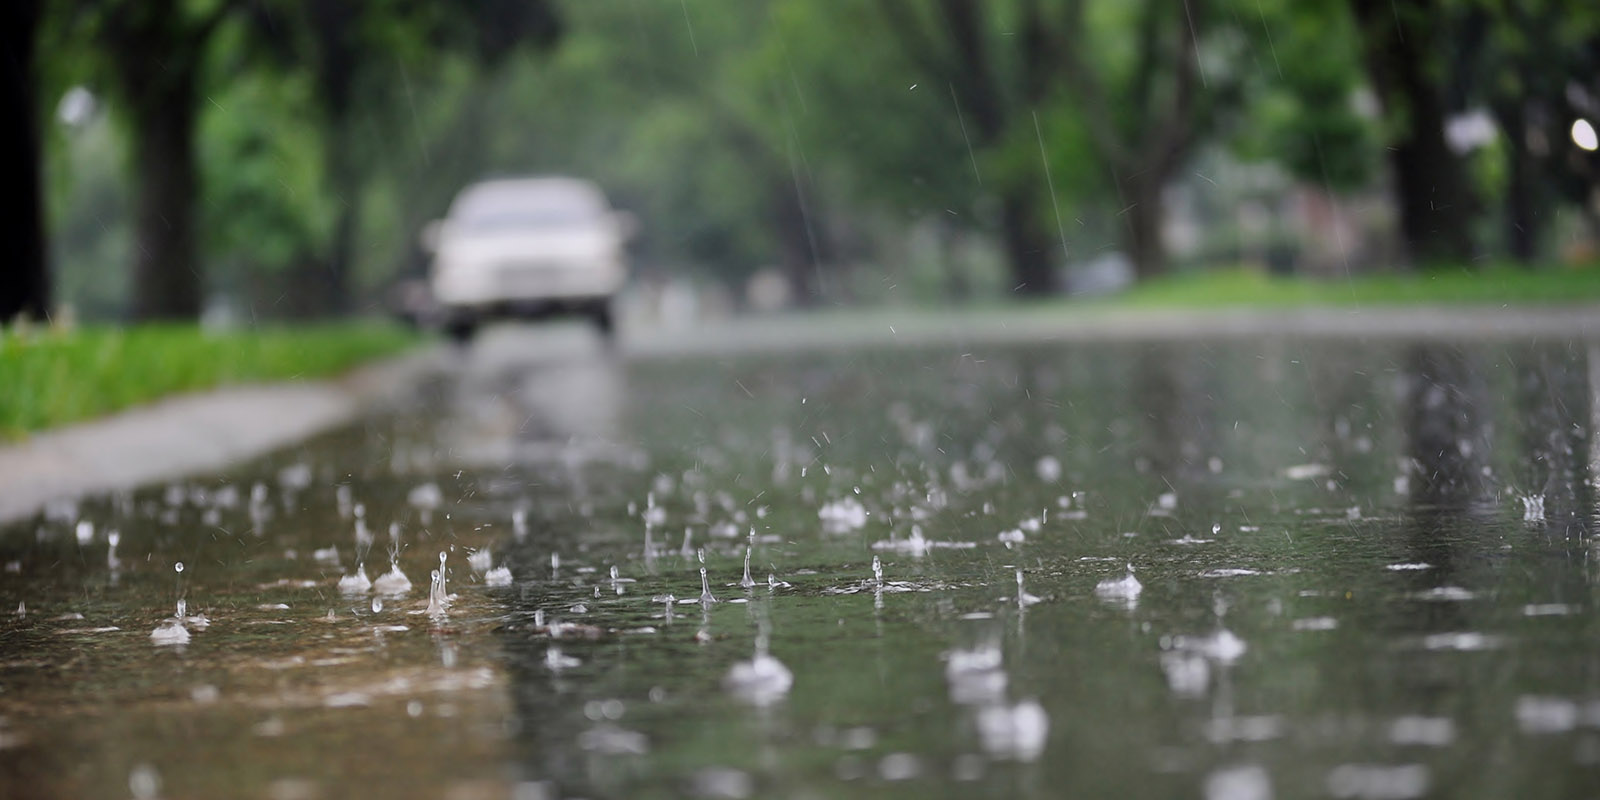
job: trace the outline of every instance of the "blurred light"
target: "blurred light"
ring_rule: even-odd
[[[1588,151],[1594,151],[1600,148],[1600,140],[1594,127],[1588,120],[1580,118],[1573,123],[1571,130],[1571,138],[1577,146]]]
[[[61,99],[57,109],[58,120],[71,127],[78,127],[89,121],[96,108],[96,101],[92,93],[82,86],[75,86],[67,91]]]
[[[1451,117],[1446,121],[1445,136],[1447,144],[1454,153],[1463,154],[1491,143],[1496,135],[1496,126],[1491,116],[1484,109],[1474,109]]]

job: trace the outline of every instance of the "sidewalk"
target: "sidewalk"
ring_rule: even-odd
[[[324,381],[237,386],[173,397],[96,420],[36,434],[16,445],[0,446],[0,525],[26,517],[55,499],[125,489],[201,471],[222,469],[236,462],[286,446],[347,421],[410,383],[438,358],[439,348],[426,348],[362,367],[340,378]]]

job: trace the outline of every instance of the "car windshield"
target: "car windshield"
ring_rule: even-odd
[[[460,198],[451,215],[462,229],[478,231],[494,231],[533,228],[577,227],[591,225],[603,216],[604,204],[593,191],[580,186],[557,185],[549,187],[518,187],[484,186],[471,190]]]

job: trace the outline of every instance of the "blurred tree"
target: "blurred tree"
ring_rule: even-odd
[[[269,41],[290,64],[304,64],[311,74],[317,114],[323,130],[323,170],[327,191],[336,201],[331,237],[322,258],[302,261],[312,274],[301,274],[301,288],[319,298],[326,311],[346,312],[351,306],[351,277],[359,227],[363,184],[374,167],[373,150],[357,121],[362,118],[383,117],[397,122],[402,112],[385,106],[378,84],[391,79],[396,61],[428,62],[460,52],[485,68],[495,68],[520,45],[548,49],[558,38],[562,27],[551,4],[543,0],[482,0],[456,7],[409,0],[319,0],[313,3],[291,2],[278,10],[262,8],[257,29],[278,34]],[[272,25],[292,21],[292,28]]]
[[[1549,0],[1476,0],[1462,4],[1450,20],[1458,53],[1453,81],[1460,106],[1481,104],[1491,110],[1504,141],[1505,181],[1501,194],[1505,245],[1515,260],[1530,264],[1539,254],[1540,233],[1551,218],[1555,202],[1562,197],[1585,209],[1600,174],[1600,166],[1570,142],[1569,128],[1575,118],[1600,117],[1600,61],[1600,7]]]
[[[100,69],[128,125],[135,190],[135,242],[133,250],[133,316],[138,319],[193,319],[201,312],[204,272],[198,255],[195,220],[199,185],[195,137],[207,45],[220,27],[242,7],[240,0],[189,3],[184,0],[86,0],[82,3],[55,5],[65,17],[63,23],[68,29],[88,34],[101,54]],[[81,50],[73,55],[84,59],[90,54]]]
[[[644,262],[710,275],[738,289],[756,270],[773,265],[785,272],[796,303],[813,304],[833,293],[831,219],[820,181],[813,173],[803,132],[794,123],[802,101],[760,69],[772,36],[768,1],[714,4],[715,13],[701,13],[707,5],[640,2],[570,5],[571,34],[544,73],[532,76],[526,69],[499,100],[499,124],[481,145],[494,145],[493,162],[508,169],[571,172],[600,180],[620,203],[638,210],[643,229],[637,248]]]
[[[1052,28],[1036,2],[1026,0],[1005,15],[972,0],[943,0],[929,5],[931,11],[905,0],[879,0],[887,31],[918,67],[933,79],[929,83],[946,85],[971,126],[962,130],[976,149],[987,151],[1019,138],[1017,133],[1035,125],[1037,111],[1059,79],[1059,65],[1046,62],[1061,43],[1062,30]],[[1059,252],[1037,207],[1037,189],[1019,177],[1019,171],[1008,171],[1010,178],[996,188],[999,207],[1000,235],[1018,292],[1025,294],[1047,294],[1055,291],[1055,269],[1067,255]]]
[[[1236,152],[1245,159],[1279,164],[1298,180],[1322,186],[1331,193],[1367,188],[1382,167],[1375,109],[1362,107],[1367,83],[1359,55],[1361,46],[1355,27],[1342,0],[1266,0],[1255,5],[1256,19],[1241,18],[1237,24],[1262,39],[1255,48],[1256,65],[1247,91],[1246,122],[1229,136]]]
[[[1401,234],[1410,257],[1416,264],[1467,263],[1472,252],[1471,224],[1477,204],[1460,159],[1445,140],[1447,63],[1445,43],[1450,28],[1444,24],[1446,7],[1438,0],[1349,0],[1361,37],[1366,72],[1384,110],[1388,159],[1393,178]]]
[[[1054,268],[1065,257],[1050,230],[1060,224],[1059,215],[1038,193],[1036,172],[1014,168],[1030,148],[1041,158],[1047,149],[1039,118],[1066,117],[1083,129],[1092,159],[1104,169],[1119,202],[1123,245],[1140,278],[1161,274],[1167,267],[1163,243],[1164,191],[1198,142],[1239,99],[1239,70],[1215,67],[1209,84],[1201,73],[1200,42],[1213,12],[1204,1],[1093,4],[1085,0],[1057,3],[1022,0],[1003,5],[954,0],[919,5],[908,0],[879,0],[886,36],[899,44],[934,86],[946,85],[962,115],[962,133],[977,152],[1010,153],[993,157],[1014,166],[994,174],[1001,237],[1019,292],[1036,294],[1054,291]],[[1236,50],[1221,43],[1208,55],[1225,65]]]
[[[0,184],[14,195],[0,228],[0,237],[9,243],[10,258],[5,266],[0,268],[0,326],[21,314],[41,321],[49,314],[50,288],[45,242],[43,203],[40,166],[42,161],[36,52],[41,14],[40,0],[9,0],[0,11],[0,109],[9,122],[0,127]]]

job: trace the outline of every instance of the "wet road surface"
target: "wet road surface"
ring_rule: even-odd
[[[1205,797],[1209,798],[1589,796],[1600,790],[1600,661],[1595,586],[1593,432],[1600,427],[1600,349],[1589,340],[1508,340],[1474,343],[1233,337],[1216,341],[902,344],[738,354],[616,356],[574,329],[494,331],[380,415],[222,474],[62,505],[0,531],[0,795],[8,797]],[[411,586],[369,585],[394,566]],[[443,553],[445,587],[429,589]]]

